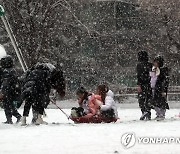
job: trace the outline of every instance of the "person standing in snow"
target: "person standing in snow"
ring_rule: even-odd
[[[97,88],[97,94],[101,96],[101,98],[102,102],[100,103],[99,104],[100,112],[103,117],[107,118],[111,118],[113,117],[118,118],[118,113],[117,108],[115,102],[113,98],[114,97],[114,93],[110,90],[109,89],[106,85],[99,85]],[[98,104],[98,101],[97,102]]]
[[[150,120],[151,118],[151,100],[152,94],[150,82],[150,77],[149,73],[152,67],[152,64],[148,62],[148,53],[145,51],[140,51],[138,54],[138,63],[136,68],[137,74],[137,85],[138,97],[139,107],[141,108],[142,116],[141,115],[140,120]]]
[[[2,78],[1,91],[3,107],[4,109],[7,121],[3,123],[8,124],[13,124],[12,120],[12,116],[14,116],[18,119],[17,120],[16,124],[17,123],[20,121],[21,117],[21,116],[18,112],[13,102],[16,100],[18,93],[17,89],[19,89],[18,86],[19,86],[18,82],[18,78],[16,70],[13,67],[13,60],[11,56],[9,55],[8,55],[1,59],[1,65],[3,70],[2,74]]]
[[[168,68],[166,67],[164,67],[164,61],[163,57],[159,56],[156,56],[154,60],[152,70],[150,73],[151,79],[152,96],[152,103],[156,112],[157,117],[155,119],[159,121],[159,120],[163,120],[165,119],[165,115],[166,109],[169,109],[169,106],[167,102],[167,96],[169,81]]]
[[[55,89],[61,97],[64,97],[65,93],[65,80],[63,76],[63,72],[50,63],[37,63],[36,65],[26,72],[23,83],[24,82],[22,90],[22,98],[25,102],[25,103],[22,120],[22,125],[26,125],[26,117],[28,117],[31,106],[32,106],[33,112],[33,118],[32,122],[35,124],[46,124],[45,120],[44,122],[42,118],[42,117],[44,110],[48,105],[50,101],[49,95],[50,93],[51,88]]]
[[[0,65],[0,88],[2,84],[2,79],[3,71],[2,67]],[[2,93],[0,93],[0,107],[3,108],[3,106],[2,101],[1,103],[3,96],[2,98]]]

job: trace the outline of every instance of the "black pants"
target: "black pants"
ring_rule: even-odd
[[[105,118],[111,118],[115,117],[115,114],[113,109],[112,109],[105,111],[101,111],[101,116]]]
[[[37,100],[33,98],[29,98],[25,100],[24,111],[23,112],[23,116],[29,117],[28,116],[31,108],[31,106],[33,110],[38,113],[42,115],[43,115],[44,111],[44,107],[42,102],[39,100]]]
[[[142,92],[138,93],[138,98],[139,106],[141,109],[142,113],[146,112],[150,113],[151,111],[151,107],[152,109],[151,104],[152,93],[150,85],[143,85],[141,86]]]
[[[81,107],[76,107],[78,108],[74,107],[70,110],[75,110],[76,112],[78,117],[81,117],[87,114],[84,113],[84,109]]]
[[[12,121],[12,116],[17,117],[15,118],[20,118],[21,116],[18,112],[13,103],[13,98],[10,97],[12,96],[4,96],[3,101],[3,106],[6,118],[7,118],[7,121]]]

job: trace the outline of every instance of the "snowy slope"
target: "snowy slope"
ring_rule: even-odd
[[[139,109],[119,109],[119,115],[121,120],[116,123],[108,124],[75,124],[74,125],[72,121],[68,121],[64,115],[60,111],[56,109],[48,109],[47,112],[48,117],[44,119],[50,123],[55,122],[59,123],[55,125],[53,124],[37,126],[32,126],[22,127],[16,124],[12,125],[8,125],[0,124],[0,154],[94,154],[111,154],[115,153],[124,154],[176,154],[180,153],[180,144],[149,145],[137,144],[133,147],[129,149],[125,149],[121,144],[121,137],[124,133],[129,132],[134,132],[137,136],[141,137],[143,136],[168,137],[172,136],[176,137],[180,137],[179,120],[173,121],[168,120],[164,122],[148,121],[149,122],[136,121],[132,121],[138,119],[140,115]],[[167,117],[168,119],[180,111],[177,109],[173,109],[167,112]],[[4,110],[0,110],[0,122],[6,120],[3,111]],[[31,120],[31,114],[27,121],[30,122]],[[65,109],[66,112],[69,113],[70,109]],[[155,117],[154,111],[152,116]],[[22,114],[22,109],[20,111]]]

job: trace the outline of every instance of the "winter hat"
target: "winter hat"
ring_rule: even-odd
[[[141,61],[139,62],[144,61],[148,61],[149,57],[148,59],[148,53],[145,51],[140,51],[138,54],[138,61]]]
[[[154,62],[157,62],[159,65],[159,67],[163,67],[164,63],[164,58],[161,56],[157,56],[156,58],[155,56]]]
[[[12,56],[8,55],[4,57],[1,59],[1,64],[2,68],[9,68],[13,67],[13,61]]]

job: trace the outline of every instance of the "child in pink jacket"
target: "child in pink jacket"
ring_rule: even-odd
[[[97,114],[98,114],[99,108],[99,104],[95,101],[100,100],[98,101],[102,102],[101,100],[101,96],[93,94],[94,93],[88,93],[85,88],[81,87],[77,90],[76,94],[78,98],[78,102],[79,106],[80,107],[76,108],[75,107],[71,109],[71,116],[73,117],[77,117],[90,118]]]

